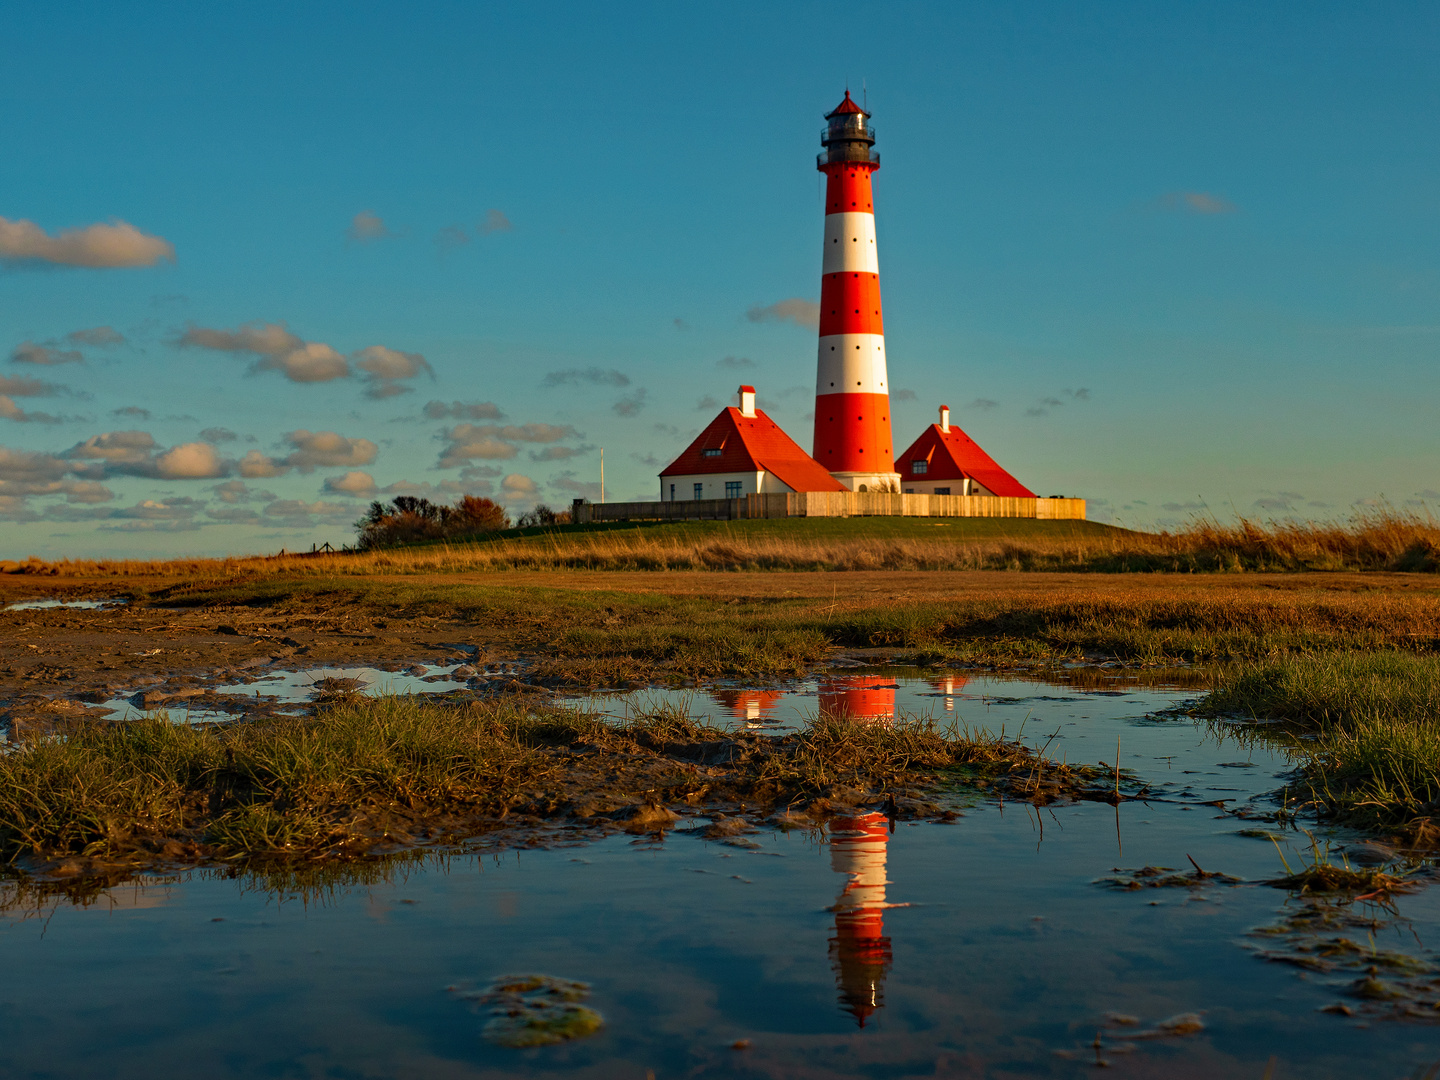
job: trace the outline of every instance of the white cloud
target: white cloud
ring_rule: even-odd
[[[92,328],[74,331],[67,334],[65,340],[71,344],[98,347],[108,347],[123,344],[127,341],[122,334],[109,326],[100,326]]]
[[[538,494],[539,488],[535,481],[528,477],[517,473],[513,473],[504,477],[501,483],[502,495],[505,499],[518,500],[531,499]]]
[[[288,467],[282,462],[276,460],[264,454],[258,450],[249,450],[238,463],[237,470],[241,476],[247,478],[270,478],[278,476],[288,471]]]
[[[367,497],[377,493],[378,489],[373,476],[363,471],[353,470],[338,477],[331,477],[324,480],[323,491],[327,493],[341,494],[359,497]]]
[[[629,386],[630,381],[629,377],[615,369],[603,369],[593,366],[586,369],[572,369],[547,373],[543,380],[543,386],[551,387],[584,383],[595,385],[607,385],[619,387]]]
[[[819,321],[820,306],[818,302],[796,297],[791,297],[767,306],[757,304],[747,310],[746,317],[750,322],[789,322],[804,328],[813,329],[818,327]]]
[[[291,381],[302,383],[326,382],[352,376],[351,362],[368,377],[368,396],[382,398],[405,392],[407,388],[398,386],[396,380],[411,378],[423,372],[434,373],[423,356],[378,345],[360,349],[350,360],[327,343],[308,342],[289,331],[283,323],[249,323],[231,331],[190,325],[175,343],[181,347],[192,346],[227,352],[250,353],[256,357],[250,369],[255,372],[270,370],[278,371]]]
[[[5,395],[0,395],[0,419],[5,419],[17,422],[62,423],[62,418],[48,413],[38,412],[27,412],[19,407],[12,398]]]
[[[598,502],[602,496],[599,481],[576,481],[574,472],[565,472],[551,478],[549,484],[551,489],[565,493],[569,498],[579,497]]]
[[[424,372],[430,374],[433,380],[433,369],[421,354],[401,351],[378,345],[365,347],[355,354],[356,367],[368,374],[371,381],[366,395],[376,398],[383,398],[410,391],[410,388],[398,386],[396,380],[413,378]]]
[[[178,340],[180,346],[195,346],[219,351],[252,353],[257,357],[252,366],[253,371],[278,370],[292,381],[305,383],[329,381],[350,376],[349,362],[328,344],[304,341],[279,323],[253,323],[243,325],[232,331],[193,326],[188,327]]]
[[[203,502],[187,497],[177,497],[159,500],[144,499],[129,507],[83,508],[52,505],[46,508],[44,516],[47,520],[71,522],[82,521],[98,521],[107,523],[100,526],[101,530],[136,532],[163,531],[190,531],[200,527],[192,518],[205,506]]]
[[[195,442],[177,446],[157,456],[155,460],[158,476],[167,479],[200,479],[217,478],[230,472],[230,464],[222,460],[214,446],[204,442]]]
[[[248,352],[264,355],[275,355],[298,348],[305,343],[300,338],[288,331],[284,324],[250,323],[231,331],[192,326],[188,327],[177,343],[183,346],[197,346],[214,350],[236,352]]]
[[[210,489],[223,502],[230,504],[236,504],[252,502],[264,502],[273,500],[277,497],[270,492],[251,488],[240,480],[229,480]]]
[[[17,346],[12,352],[10,358],[12,362],[40,365],[52,365],[83,362],[83,355],[77,350],[66,350],[27,341]]]
[[[543,450],[530,452],[529,456],[531,460],[539,462],[566,460],[593,451],[592,446],[572,447],[553,445],[547,447]]]
[[[485,220],[476,229],[482,236],[498,232],[506,232],[513,231],[513,226],[506,215],[499,210],[491,208],[487,213]]]
[[[46,453],[23,451],[0,447],[0,484],[21,484],[44,483],[60,480],[69,470],[69,464],[60,458]]]
[[[1202,192],[1175,191],[1164,194],[1152,204],[1154,209],[1207,215],[1235,213],[1238,209],[1234,204],[1222,197]]]
[[[458,401],[447,403],[433,399],[424,406],[423,413],[427,419],[436,420],[452,418],[470,420],[497,420],[503,418],[504,414],[494,402],[479,402],[465,403]]]
[[[356,513],[355,505],[321,501],[309,502],[298,500],[277,499],[266,504],[263,513],[265,517],[279,519],[280,523],[291,526],[304,526],[318,523],[337,524],[350,524]]]
[[[299,348],[277,355],[264,357],[255,364],[257,370],[279,370],[291,381],[305,383],[330,381],[348,376],[350,372],[347,360],[326,343],[310,342]]]
[[[113,499],[113,493],[98,482],[72,479],[65,476],[71,467],[68,462],[49,454],[14,450],[0,447],[0,518],[7,520],[35,520],[38,515],[26,507],[26,501],[33,496],[62,496],[70,504],[95,504]]]
[[[370,210],[363,210],[355,215],[346,231],[347,239],[360,243],[366,243],[396,235],[386,227],[382,218]]]
[[[642,387],[616,401],[612,406],[612,410],[619,416],[627,418],[633,417],[639,414],[645,406],[647,393],[646,389]]]
[[[13,221],[0,217],[0,260],[32,265],[47,264],[92,268],[118,268],[151,266],[161,261],[175,261],[174,245],[162,238],[145,234],[126,222],[117,220],[107,224],[96,224],[51,235],[28,220]]]
[[[57,392],[57,387],[33,378],[25,376],[8,377],[0,374],[0,393],[11,397],[50,396]]]
[[[373,462],[379,449],[375,443],[363,438],[348,438],[333,432],[311,432],[303,429],[286,434],[285,441],[294,449],[282,462],[306,474],[318,467],[343,467],[363,465]]]
[[[517,447],[497,436],[493,427],[462,424],[451,430],[447,435],[449,443],[442,452],[437,467],[448,468],[468,463],[471,459],[500,460],[512,458],[518,453]]]
[[[442,452],[438,468],[448,468],[467,463],[471,459],[505,460],[514,457],[518,451],[515,442],[552,443],[580,435],[572,426],[541,423],[528,423],[521,425],[484,425],[464,424],[458,425],[445,434],[448,444]]]
[[[492,429],[505,439],[527,442],[547,443],[559,441],[566,438],[578,436],[578,432],[571,425],[556,425],[544,423],[528,423],[521,425],[507,425]]]
[[[121,431],[104,433],[92,437],[76,445],[62,455],[68,459],[104,462],[108,465],[137,465],[150,462],[156,443],[152,436],[143,431]]]
[[[234,507],[207,508],[206,514],[214,523],[229,524],[262,524],[263,520],[257,511],[248,507]]]

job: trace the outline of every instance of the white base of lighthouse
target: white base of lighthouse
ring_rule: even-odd
[[[900,478],[898,472],[876,473],[846,472],[832,472],[831,476],[849,490],[854,491],[881,492],[900,492]]]

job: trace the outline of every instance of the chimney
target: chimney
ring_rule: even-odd
[[[755,405],[756,392],[753,386],[743,385],[738,388],[741,416],[752,418],[756,416]]]
[[[942,433],[949,433],[950,429],[950,421],[949,417],[950,411],[948,405],[941,405],[939,409],[939,425]]]

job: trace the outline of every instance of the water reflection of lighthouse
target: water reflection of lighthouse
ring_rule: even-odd
[[[943,709],[947,712],[953,712],[955,707],[954,702],[955,696],[959,695],[968,681],[967,677],[947,674],[936,677],[932,677],[927,680],[939,696],[943,697],[944,701]]]
[[[749,727],[759,727],[771,721],[773,712],[784,696],[780,691],[730,689],[722,688],[710,691],[710,696],[734,718],[742,721]]]
[[[892,961],[891,940],[884,935],[883,916],[886,905],[886,862],[889,821],[883,813],[869,813],[858,816],[833,818],[830,845],[832,868],[848,878],[833,908],[835,915],[835,936],[830,939],[830,958],[836,975],[840,1007],[855,1017],[862,1028],[873,1011],[883,1006],[883,981]]]
[[[889,724],[895,717],[897,684],[892,676],[831,676],[819,684],[817,694],[821,713],[848,717],[855,720]]]

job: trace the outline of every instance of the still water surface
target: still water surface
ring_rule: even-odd
[[[1136,1077],[1263,1077],[1273,1056],[1272,1077],[1405,1077],[1440,1059],[1440,1027],[1316,1011],[1345,998],[1342,977],[1259,960],[1251,932],[1299,903],[1283,891],[1256,885],[1118,891],[1095,883],[1118,868],[1204,866],[1256,882],[1282,871],[1274,844],[1237,833],[1268,824],[1240,819],[1204,802],[1265,810],[1289,763],[1252,739],[1152,715],[1195,692],[1117,687],[1101,694],[1022,680],[862,676],[822,680],[791,692],[724,690],[690,697],[694,713],[786,726],[831,695],[849,695],[851,712],[929,712],[974,726],[1018,731],[1073,761],[1114,760],[1163,791],[1155,801],[1046,808],[972,799],[955,824],[906,824],[868,813],[834,821],[828,834],[759,831],[745,848],[705,840],[682,827],[660,843],[616,837],[585,846],[465,855],[392,870],[389,879],[302,895],[212,873],[120,886],[90,906],[17,903],[0,918],[0,1076],[565,1077],[1066,1077],[1092,1074],[1096,1031],[1104,1029],[1108,1073]],[[507,973],[533,971],[586,981],[607,1024],[596,1037],[555,1047],[513,1051],[482,1040],[485,1011],[455,993]],[[1397,898],[1399,913],[1350,936],[1429,962],[1440,925],[1433,889]],[[1203,1013],[1204,1031],[1182,1037],[1127,1041],[1104,1017],[1111,1012],[1133,1015],[1141,1028],[1180,1013]]]

